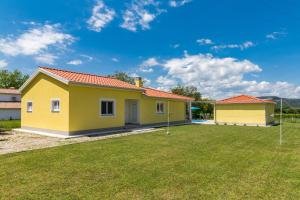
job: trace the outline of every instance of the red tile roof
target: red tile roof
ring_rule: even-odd
[[[275,102],[271,100],[268,100],[260,99],[256,97],[245,95],[239,95],[241,96],[237,96],[225,99],[218,101],[217,100],[217,104],[247,104],[268,103],[274,103],[275,105]]]
[[[189,101],[193,101],[194,99],[189,97],[178,95],[168,92],[163,92],[165,91],[158,90],[151,88],[144,88],[145,90],[144,94],[147,96],[152,97],[166,98],[173,99],[185,100]]]
[[[20,92],[16,89],[9,88],[9,89],[4,88],[0,88],[0,94],[20,94]]]
[[[19,102],[0,102],[0,109],[21,109],[21,103]]]
[[[191,101],[195,99],[192,98],[186,97],[185,96],[177,95],[171,93],[158,90],[150,88],[144,88],[138,87],[132,84],[127,83],[119,80],[115,78],[83,73],[75,72],[64,70],[45,67],[40,67],[40,69],[44,70],[50,73],[60,77],[68,81],[85,84],[89,84],[102,86],[118,88],[132,89],[144,91],[145,95],[150,97],[167,98],[174,99]]]
[[[135,89],[140,90],[142,89],[136,86],[119,80],[115,78],[90,74],[75,72],[64,70],[51,68],[45,67],[40,67],[40,69],[46,70],[46,71],[58,76],[69,81],[77,83],[88,84],[103,86],[127,89]]]

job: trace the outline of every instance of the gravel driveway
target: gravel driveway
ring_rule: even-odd
[[[5,154],[9,153],[25,151],[52,147],[64,145],[76,143],[92,141],[105,139],[125,136],[139,134],[151,132],[162,130],[163,129],[156,129],[150,128],[152,129],[145,129],[137,130],[129,132],[119,133],[107,135],[87,136],[66,139],[60,138],[51,137],[43,136],[35,134],[23,133],[16,133],[11,131],[5,132],[0,133],[0,154]]]

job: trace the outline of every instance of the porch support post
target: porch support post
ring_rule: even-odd
[[[214,105],[214,122],[216,125],[217,120],[216,115],[216,102],[212,105]]]
[[[189,119],[191,123],[192,121],[192,112],[191,107],[192,109],[192,104],[190,100],[189,103]]]

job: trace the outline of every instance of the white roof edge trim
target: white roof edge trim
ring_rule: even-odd
[[[19,88],[19,92],[22,92],[30,83],[38,74],[42,73],[51,77],[63,83],[68,85],[69,83],[69,81],[68,80],[63,78],[48,71],[41,68],[38,68],[23,85]]]

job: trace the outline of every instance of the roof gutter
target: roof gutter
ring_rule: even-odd
[[[175,98],[161,97],[151,96],[144,94],[143,95],[150,98],[154,98],[158,99],[156,98],[161,99],[171,100],[175,100],[189,102],[195,101],[192,99],[185,99]]]

